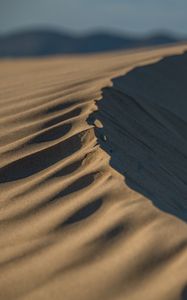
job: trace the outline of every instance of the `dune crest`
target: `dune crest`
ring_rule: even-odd
[[[186,55],[187,45],[175,47],[87,56],[25,60],[0,61],[0,136],[0,249],[0,299],[4,300],[25,299],[100,300],[136,300],[141,299],[158,300],[170,300],[185,299],[187,271],[187,246],[186,201],[185,197],[186,187],[186,132],[185,96]],[[177,97],[181,104],[180,108],[176,103]]]
[[[125,176],[126,182],[131,188],[136,190],[153,200],[156,206],[187,221],[187,189],[186,185],[187,179],[187,157],[186,159],[187,147],[186,123],[187,121],[187,106],[186,102],[187,94],[186,86],[187,68],[187,53],[167,57],[155,63],[135,68],[123,76],[117,77],[112,79],[112,87],[102,89],[102,98],[97,103],[98,107],[97,111],[90,116],[88,122],[93,123],[92,119],[96,119],[101,125],[102,129],[96,127],[95,132],[101,146],[111,157],[111,166]],[[105,134],[105,140],[102,139]]]

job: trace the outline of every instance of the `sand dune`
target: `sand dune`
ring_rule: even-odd
[[[16,299],[33,300],[45,299],[82,300],[136,300],[141,299],[158,300],[170,300],[187,299],[187,192],[186,124],[187,120],[186,90],[187,66],[187,45],[162,48],[88,56],[66,57],[24,60],[5,60],[0,62],[0,216],[0,299],[12,300]]]

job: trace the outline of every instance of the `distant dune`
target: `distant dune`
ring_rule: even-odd
[[[153,49],[98,54],[36,59],[0,60],[0,244],[0,300],[136,300],[185,300],[187,296],[187,110],[187,89],[186,85],[187,69],[187,44]]]
[[[115,34],[104,32],[97,32],[90,34],[79,36],[60,32],[45,30],[30,30],[2,36],[0,36],[0,57],[29,57],[50,55],[63,54],[70,54],[91,53],[125,49],[161,45],[174,43],[181,40],[169,34],[158,34],[147,36],[141,38]]]

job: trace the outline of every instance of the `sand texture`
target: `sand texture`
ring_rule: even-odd
[[[177,45],[170,47],[95,55],[0,61],[0,300],[172,300],[187,299],[187,102],[187,45]]]

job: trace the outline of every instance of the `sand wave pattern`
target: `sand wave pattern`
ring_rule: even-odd
[[[187,55],[185,51],[187,47],[183,45],[151,50],[142,50],[131,52],[74,57],[9,61],[0,62],[0,247],[0,299],[12,300],[16,299],[25,300],[53,299],[58,300],[136,300],[141,299],[158,300],[170,300],[187,299],[187,226],[186,169],[187,165],[186,150],[186,96]]]

